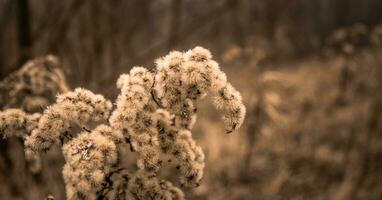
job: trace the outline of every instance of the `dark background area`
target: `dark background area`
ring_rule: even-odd
[[[135,65],[152,65],[154,59],[165,54],[170,50],[175,49],[183,50],[199,45],[209,48],[217,57],[230,45],[237,45],[245,49],[266,47],[273,58],[301,58],[312,54],[319,50],[325,37],[338,27],[349,26],[355,23],[370,25],[377,24],[381,19],[382,2],[378,0],[324,0],[320,1],[312,0],[212,0],[207,2],[203,0],[112,0],[108,1],[96,0],[92,1],[82,0],[53,1],[45,0],[0,0],[0,26],[1,30],[0,43],[0,77],[4,77],[10,72],[18,68],[27,59],[52,53],[59,56],[68,65],[67,69],[72,85],[82,85],[94,89],[115,79],[116,75]]]

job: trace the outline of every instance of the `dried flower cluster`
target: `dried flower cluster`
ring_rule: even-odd
[[[22,138],[27,136],[27,134],[37,127],[38,122],[41,115],[39,113],[31,114],[30,115],[19,109],[8,109],[1,112],[0,113],[0,133],[3,137],[4,138],[13,136]]]
[[[26,148],[35,151],[47,151],[55,141],[65,136],[66,133],[70,131],[70,122],[74,123],[82,127],[86,125],[90,120],[97,121],[106,120],[112,107],[111,103],[101,95],[97,95],[88,90],[78,88],[71,92],[65,93],[57,97],[57,102],[46,109],[40,119],[38,126],[25,141]]]
[[[240,94],[227,81],[226,75],[220,69],[218,63],[213,60],[211,54],[208,50],[201,47],[197,47],[184,53],[175,51],[162,58],[157,60],[157,72],[155,78],[155,84],[154,88],[156,96],[164,108],[168,110],[175,115],[175,126],[191,129],[196,119],[196,108],[195,106],[196,100],[204,98],[209,91],[213,96],[214,104],[217,109],[222,110],[224,114],[223,119],[226,125],[227,132],[231,132],[240,127],[243,122],[245,114],[245,109]]]
[[[61,69],[61,64],[57,57],[51,55],[39,58],[30,61],[25,64],[17,71],[13,73],[0,82],[0,94],[2,98],[0,100],[0,106],[2,109],[13,108],[20,108],[27,112],[36,112],[40,111],[40,108],[48,105],[55,100],[54,99],[57,93],[63,93],[69,91],[64,74]]]
[[[186,129],[180,129],[172,125],[173,118],[167,111],[163,110],[157,110],[158,119],[159,139],[161,148],[164,153],[168,153],[174,156],[177,166],[180,171],[182,176],[180,178],[183,186],[198,186],[203,176],[204,162],[204,154],[202,150],[195,142],[192,138],[191,132]]]
[[[117,107],[112,114],[110,118],[110,123],[115,129],[124,130],[124,132],[128,131],[130,140],[133,150],[139,153],[140,157],[138,161],[138,166],[142,169],[146,169],[150,171],[157,171],[161,162],[159,158],[158,146],[156,128],[156,124],[152,113],[156,107],[150,99],[150,91],[153,84],[153,75],[146,69],[142,67],[135,67],[130,71],[129,75],[125,74],[121,75],[116,85],[122,90],[116,102]]]
[[[171,182],[163,180],[159,181],[155,176],[150,176],[144,171],[140,170],[133,176],[131,180],[129,180],[128,185],[129,191],[127,195],[127,199],[150,199],[173,200],[179,200],[184,199],[184,195],[182,191],[178,188],[173,186]]]
[[[184,199],[183,192],[168,181],[157,179],[158,172],[163,166],[164,160],[173,161],[180,174],[180,182],[182,186],[195,187],[199,185],[203,176],[204,162],[204,153],[194,140],[191,131],[196,119],[196,106],[197,100],[204,98],[208,92],[212,94],[215,107],[223,113],[223,119],[228,133],[238,129],[244,121],[245,109],[240,95],[227,80],[226,76],[220,69],[217,63],[213,60],[209,51],[201,47],[197,47],[184,53],[180,52],[172,52],[168,55],[158,60],[156,70],[150,71],[142,67],[135,67],[127,74],[122,74],[116,83],[121,92],[116,101],[116,107],[112,112],[112,104],[102,96],[80,88],[57,96],[56,103],[48,107],[43,113],[37,125],[25,141],[26,151],[30,153],[48,150],[59,138],[64,145],[62,149],[66,162],[63,172],[68,199],[96,199],[108,195],[110,190],[117,188],[115,192],[118,197],[124,199]],[[137,153],[138,157],[137,165],[139,170],[131,175],[121,175],[119,180],[113,180],[111,175],[122,172],[125,166],[121,166],[119,149],[123,147],[119,145],[124,142],[128,143],[132,151]],[[75,130],[73,126],[85,130],[75,136],[72,135]]]
[[[101,190],[105,178],[111,170],[111,167],[117,162],[118,158],[116,143],[122,142],[123,137],[122,133],[114,130],[106,125],[98,125],[91,133],[85,132],[80,133],[80,134],[62,147],[66,163],[63,170],[63,175],[66,185],[67,199],[97,199],[97,192]]]
[[[19,109],[8,109],[0,112],[0,136],[4,139],[10,137],[16,137],[23,141],[33,129],[35,129],[38,125],[39,118],[41,117],[41,114],[37,113],[32,114],[28,114]],[[29,170],[33,173],[39,172],[41,168],[41,159],[39,154],[34,154],[26,150],[25,155],[25,159],[28,163]]]
[[[69,91],[68,87],[65,80],[64,74],[61,69],[61,63],[56,56],[48,55],[48,56],[35,59],[30,61],[25,64],[18,70],[8,76],[0,82],[0,108],[5,110],[0,113],[0,134],[3,138],[16,137],[21,144],[29,134],[38,126],[38,122],[41,116],[38,112],[41,112],[41,109],[53,102],[57,94]],[[41,160],[40,155],[27,150],[25,153],[25,160],[28,164],[29,171],[35,174],[41,171]],[[13,148],[12,143],[7,143]]]

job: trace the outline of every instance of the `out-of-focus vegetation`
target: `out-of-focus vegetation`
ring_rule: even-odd
[[[190,199],[331,199],[336,200],[359,199],[382,199],[382,193],[382,115],[382,31],[381,20],[382,0],[290,0],[227,0],[223,1],[183,0],[123,0],[101,1],[72,0],[68,1],[29,0],[0,0],[0,77],[4,78],[11,72],[19,68],[25,60],[50,53],[58,55],[63,62],[66,78],[71,87],[82,86],[104,94],[113,99],[117,93],[113,83],[119,74],[127,71],[134,65],[145,65],[152,62],[153,58],[166,54],[169,49],[187,49],[192,46],[202,45],[210,49],[235,87],[242,93],[247,109],[246,120],[242,129],[231,135],[223,135],[218,114],[205,103],[200,105],[198,122],[192,133],[206,153],[206,165],[203,182],[196,190],[185,191]],[[47,183],[20,180],[11,182],[1,178],[0,195],[20,200],[17,190],[28,188],[34,193],[29,199],[41,199],[51,193],[58,199],[64,199],[63,184],[59,170],[50,173],[56,175]],[[13,162],[13,170],[0,172],[15,178],[23,166],[1,156],[0,164],[7,166]],[[63,166],[62,157],[53,162],[42,161],[44,166]]]
[[[338,28],[359,23],[369,26],[379,23],[382,7],[382,2],[378,0],[324,0],[320,1],[312,0],[211,0],[207,2],[203,0],[119,0],[103,1],[73,0],[54,2],[47,0],[0,0],[0,66],[2,66],[0,78],[19,67],[28,59],[49,54],[58,55],[67,66],[65,70],[69,74],[71,85],[90,86],[92,90],[97,89],[116,95],[117,91],[111,89],[112,82],[119,74],[132,66],[150,64],[152,60],[174,49],[190,49],[197,45],[208,47],[217,56],[221,55],[232,45],[240,46],[249,56],[257,49],[266,50],[268,56],[274,58],[299,58],[310,54],[319,52],[328,35]]]

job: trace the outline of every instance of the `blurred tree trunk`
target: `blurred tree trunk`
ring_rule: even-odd
[[[321,40],[323,41],[328,32],[330,32],[330,31],[332,27],[332,23],[334,23],[329,19],[331,19],[333,14],[331,14],[331,5],[330,0],[321,0],[319,6],[320,10],[319,15],[319,22],[321,22],[317,25],[316,30],[318,33]],[[313,7],[312,9],[314,9]]]
[[[31,34],[30,27],[30,16],[29,9],[28,0],[17,0],[17,11],[18,19],[17,17],[18,29],[18,38],[19,56],[19,60],[18,67],[22,65],[24,62],[30,58],[32,49],[32,42],[30,32]]]
[[[4,59],[5,59],[3,48],[2,40],[0,38],[0,80],[1,80],[6,76],[6,72]]]
[[[244,41],[245,37],[243,30],[240,19],[241,14],[240,1],[234,0],[227,0],[228,7],[232,8],[231,9],[231,19],[232,27],[233,39],[236,44],[241,47],[244,47],[245,39]]]
[[[30,22],[29,7],[28,0],[17,0],[17,29],[18,39],[17,43],[19,51],[19,55],[18,62],[16,68],[19,68],[25,61],[29,59],[31,54],[32,42],[30,32]],[[17,181],[13,179],[9,176],[13,173],[14,168],[12,159],[9,150],[10,144],[9,140],[0,139],[0,160],[4,164],[0,165],[0,170],[5,174],[4,178],[6,183],[5,188],[10,190],[11,195],[22,198],[23,194],[17,186]],[[12,8],[13,2],[9,1],[5,9],[4,20],[5,21],[1,21],[0,26],[2,29],[9,20],[7,15],[10,14]],[[3,65],[2,60],[3,55],[0,53],[0,68],[3,69]],[[3,76],[3,70],[0,70],[0,78],[4,77]],[[4,76],[7,74],[5,72]]]
[[[0,12],[0,27],[3,31],[4,30],[8,27],[8,25],[11,20],[15,5],[14,6],[14,1],[9,0],[4,3],[3,7]],[[0,80],[2,80],[5,75],[6,77],[8,69],[7,70],[5,66],[6,64],[6,52],[4,49],[5,44],[4,38],[0,38]]]
[[[104,56],[104,51],[105,49],[103,40],[104,41],[108,40],[108,38],[103,38],[102,20],[102,9],[99,7],[105,5],[102,5],[102,1],[93,1],[89,8],[90,15],[93,22],[92,23],[90,27],[91,30],[89,34],[91,35],[92,39],[92,46],[93,46],[91,54],[94,54],[94,57],[98,58],[98,60],[90,60],[89,66],[87,66],[86,75],[87,78],[89,83],[94,87],[96,87],[94,81],[96,78],[100,79],[101,77],[95,73],[97,71],[102,69],[102,67]],[[94,77],[97,76],[99,77]]]
[[[280,14],[279,3],[275,0],[271,0],[266,4],[265,5],[265,33],[269,38],[272,42],[273,40],[275,35],[275,31],[277,26],[279,15]]]
[[[182,0],[172,0],[171,4],[171,8],[170,25],[169,36],[168,45],[168,49],[172,49],[178,43],[179,39],[180,21],[182,4]]]
[[[49,53],[53,53],[57,54],[57,52],[59,49],[61,43],[65,38],[67,31],[70,27],[72,20],[79,12],[79,11],[85,3],[87,1],[83,0],[73,0],[70,5],[68,11],[59,16],[59,20],[58,18],[55,23],[57,24],[55,28],[49,34],[49,38],[47,50]]]

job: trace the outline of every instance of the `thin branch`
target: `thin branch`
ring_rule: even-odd
[[[155,73],[154,76],[153,84],[152,84],[150,93],[153,100],[157,105],[159,108],[163,108],[162,104],[161,103],[155,96],[154,91],[153,89],[156,81],[155,77]]]

